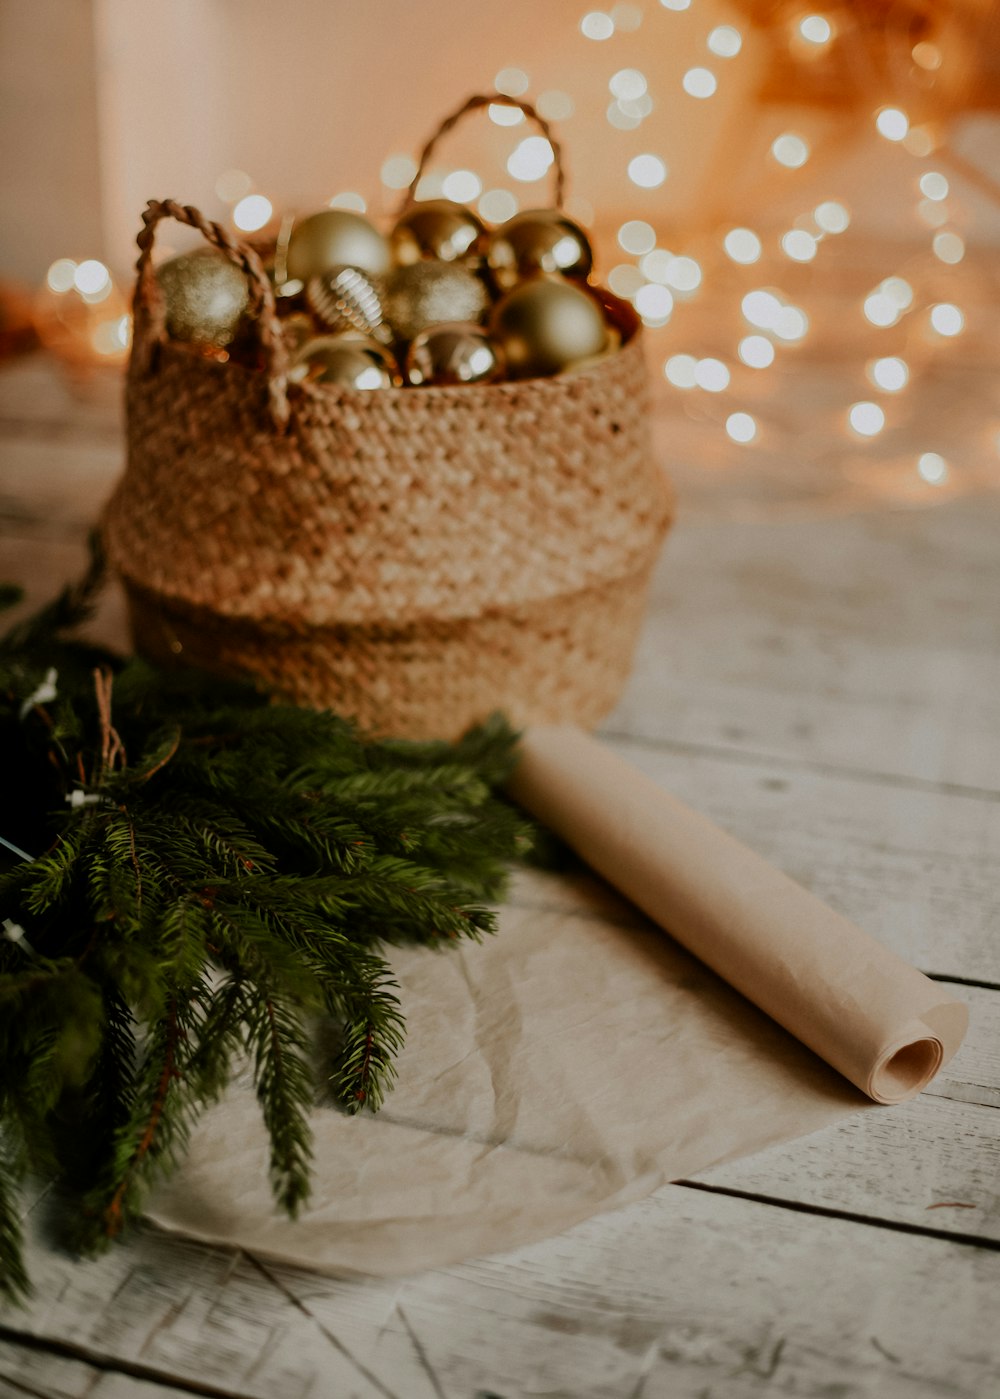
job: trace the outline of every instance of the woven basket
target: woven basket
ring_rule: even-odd
[[[625,333],[623,349],[579,372],[495,385],[350,391],[327,385],[287,383],[287,358],[270,284],[256,253],[190,207],[150,202],[140,236],[133,351],[127,383],[128,466],[105,514],[107,553],[125,582],[136,648],[159,663],[182,661],[218,672],[249,675],[280,696],[350,715],[371,731],[405,737],[453,737],[496,708],[516,722],[573,721],[591,727],[613,706],[628,674],[651,571],[670,517],[670,492],[649,451],[646,378],[639,327],[631,307],[607,295],[607,309]],[[191,225],[247,272],[261,368],[211,360],[169,339],[150,257],[156,224],[167,216]],[[475,97],[462,112],[491,99]]]

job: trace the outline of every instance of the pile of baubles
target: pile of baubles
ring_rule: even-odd
[[[587,236],[578,224],[556,209],[528,210],[491,229],[471,209],[446,199],[412,203],[386,238],[363,214],[331,207],[287,222],[267,258],[284,335],[292,358],[290,378],[365,390],[406,385],[460,385],[549,376],[586,366],[619,348],[620,332],[609,320],[601,294],[589,281],[594,257]],[[222,358],[247,340],[247,290],[244,276],[220,251],[203,249],[173,259],[159,268],[169,334]]]

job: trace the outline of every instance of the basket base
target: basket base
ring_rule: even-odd
[[[374,735],[414,739],[454,739],[498,710],[518,728],[532,723],[573,722],[590,729],[613,708],[627,679],[643,614],[649,571],[648,564],[638,573],[568,597],[454,622],[426,622],[399,629],[386,626],[313,628],[304,632],[187,611],[133,586],[127,588],[135,650],[160,665],[189,665],[218,674],[249,679],[279,698],[314,707],[330,708]]]

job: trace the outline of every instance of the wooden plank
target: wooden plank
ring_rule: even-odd
[[[167,1379],[148,1380],[136,1374],[104,1369],[82,1360],[0,1339],[0,1399],[179,1399],[197,1392],[190,1388],[178,1389]]]
[[[1000,791],[1000,559],[996,551],[1000,498],[978,501],[961,501],[932,510],[801,520],[726,521],[685,527],[683,518],[667,540],[631,685],[605,728],[629,736],[793,760]]]

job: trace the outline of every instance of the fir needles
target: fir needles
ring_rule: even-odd
[[[331,714],[271,704],[253,690],[188,672],[162,674],[135,660],[124,663],[59,635],[85,617],[101,575],[97,560],[87,579],[0,642],[0,932],[0,1296],[26,1292],[17,1194],[29,1171],[55,1179],[77,1200],[73,1243],[91,1251],[119,1233],[139,1209],[149,1180],[178,1160],[198,1112],[222,1092],[236,1063],[249,1059],[271,1144],[271,1182],[277,1202],[292,1214],[309,1193],[310,1110],[325,1080],[348,1111],[378,1107],[390,1085],[405,1026],[383,943],[403,939],[440,944],[490,932],[508,864],[531,843],[521,816],[493,793],[511,766],[514,734],[499,720],[454,743],[365,742],[347,722]],[[334,1026],[339,1047],[332,1063],[317,1064],[315,1021]]]

